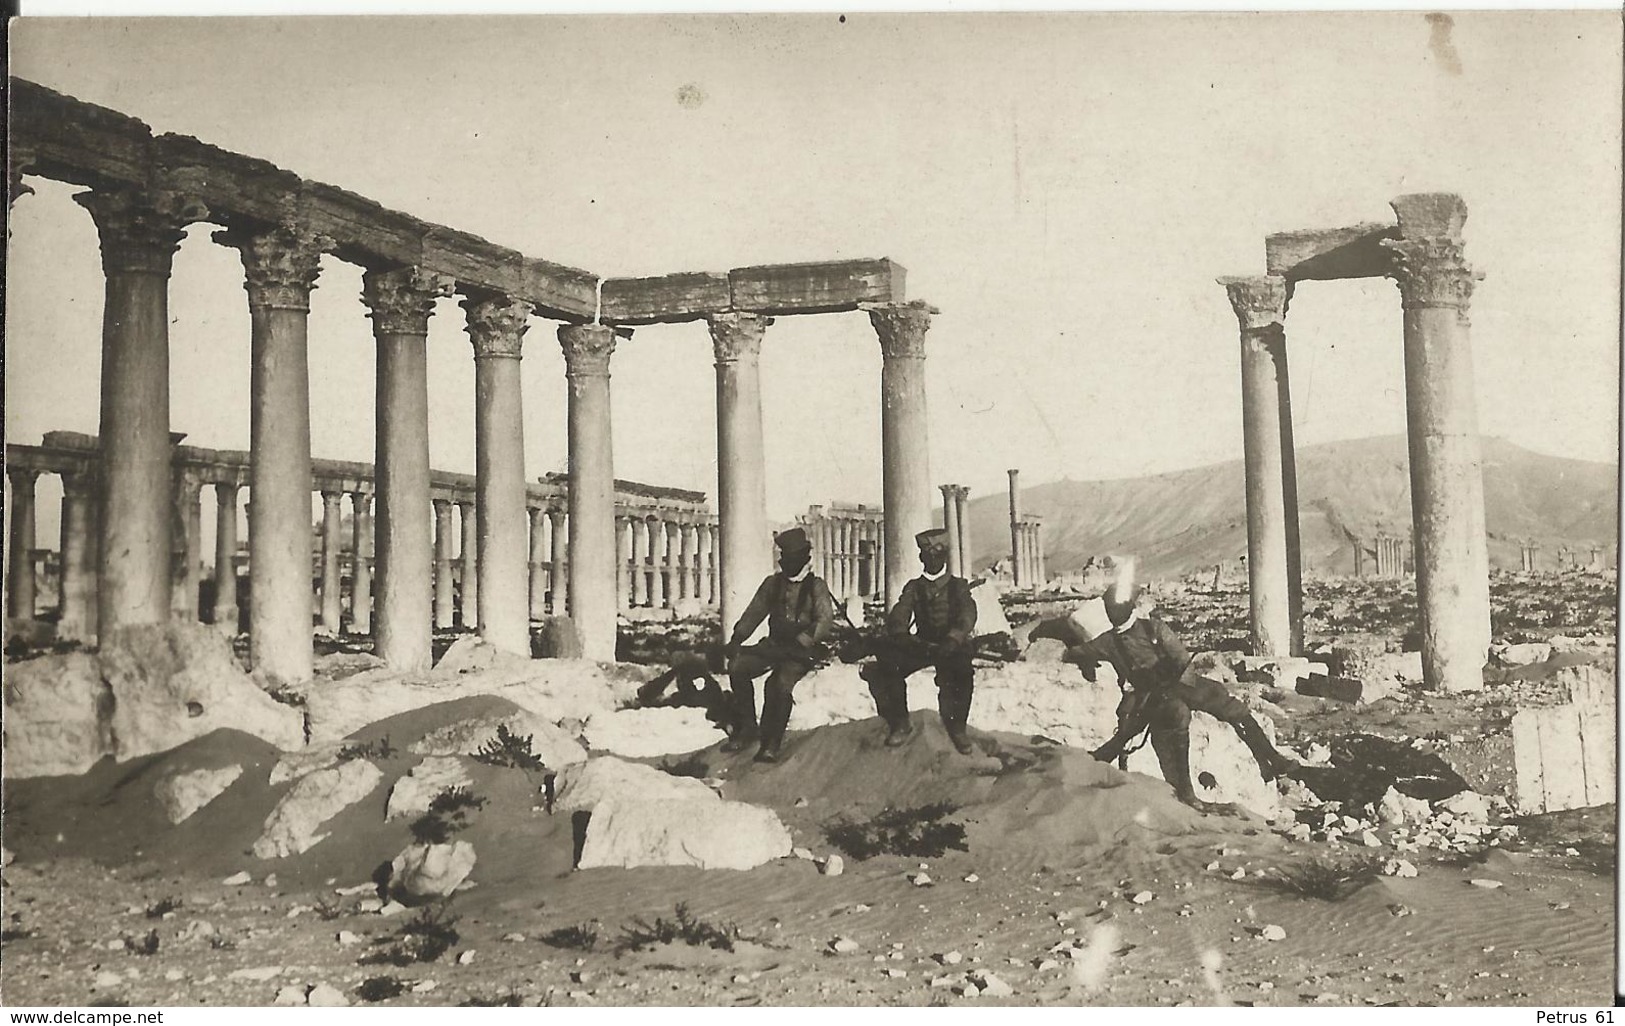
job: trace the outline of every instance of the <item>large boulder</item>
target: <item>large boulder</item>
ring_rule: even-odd
[[[5,776],[14,778],[81,773],[106,755],[120,761],[167,750],[224,727],[248,733],[287,750],[301,747],[305,742],[302,712],[270,698],[239,666],[225,637],[204,624],[175,623],[126,627],[108,633],[97,654],[77,653],[44,657],[7,666],[5,685]]]
[[[367,760],[353,759],[299,778],[277,804],[265,821],[262,836],[253,844],[252,853],[259,859],[280,858],[302,853],[327,837],[317,832],[323,823],[372,792],[382,780],[382,772]]]
[[[717,799],[710,800],[635,799],[602,802],[595,809],[588,824],[578,868],[657,866],[692,866],[704,869],[748,870],[769,861],[792,854],[792,837],[772,809]]]
[[[597,713],[587,720],[583,737],[591,749],[631,758],[641,758],[696,751],[724,740],[725,734],[707,719],[704,708],[678,708],[628,709]]]
[[[73,653],[8,664],[4,677],[3,761],[5,778],[20,778],[84,773],[98,760],[114,751],[112,728],[112,692],[103,681],[95,656],[84,653]]]
[[[432,756],[426,758],[405,775],[399,778],[390,793],[386,808],[385,821],[418,816],[427,812],[433,799],[447,789],[472,786],[473,781],[457,756]]]
[[[686,801],[720,801],[715,792],[700,780],[670,774],[646,765],[628,762],[611,756],[603,756],[560,770],[555,785],[555,808],[562,811],[594,810],[603,802],[610,801],[622,804],[639,801],[675,802]]]
[[[1193,786],[1199,799],[1212,802],[1237,804],[1267,818],[1273,817],[1280,810],[1280,796],[1274,785],[1263,780],[1259,768],[1250,751],[1230,726],[1205,713],[1192,711],[1190,726],[1190,768]],[[1163,780],[1159,762],[1152,747],[1148,744],[1128,757],[1127,769]],[[1258,718],[1273,741],[1273,725],[1267,718]]]
[[[476,862],[475,850],[470,842],[460,840],[443,844],[417,844],[409,846],[392,860],[389,887],[394,896],[408,903],[450,896],[469,876]]]
[[[169,775],[160,780],[154,787],[154,792],[164,809],[170,823],[178,824],[215,799],[240,777],[243,771],[241,766],[231,765],[217,768],[204,768]]]
[[[537,713],[521,710],[505,714],[498,712],[472,716],[433,730],[407,747],[413,755],[456,755],[473,756],[497,736],[499,726],[505,728],[510,735],[530,738],[531,750],[548,769],[557,769],[587,760],[587,751],[578,738]]]

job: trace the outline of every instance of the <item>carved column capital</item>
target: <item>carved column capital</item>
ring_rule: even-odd
[[[62,473],[61,479],[65,497],[74,499],[89,498],[95,495],[97,483],[97,475],[92,469],[84,469]]]
[[[514,300],[506,296],[468,296],[460,303],[466,314],[466,329],[470,337],[476,359],[491,358],[520,358],[523,338],[529,326],[527,321],[533,310],[528,303]]]
[[[567,515],[567,511],[560,508],[549,508],[546,512],[552,526],[556,529],[563,524]]]
[[[334,239],[290,222],[262,231],[234,228],[216,232],[211,236],[215,243],[238,249],[245,271],[245,290],[248,294],[250,307],[308,311],[310,293],[319,274],[321,255],[334,249]]]
[[[198,200],[173,189],[140,189],[94,190],[74,195],[73,199],[89,212],[98,229],[104,273],[142,273],[169,276],[173,257],[184,236],[185,225],[208,217],[208,209]]]
[[[373,497],[371,493],[358,491],[350,493],[353,515],[364,516],[370,514]]]
[[[368,270],[363,277],[362,301],[368,308],[376,334],[426,335],[435,300],[452,294],[454,280],[447,276],[426,271],[420,267],[409,266],[384,270]]]
[[[614,329],[606,325],[584,324],[567,324],[559,327],[557,334],[567,365],[567,376],[573,377],[594,376],[608,376],[610,359],[615,347],[616,337]]]
[[[716,314],[707,317],[716,364],[721,365],[758,357],[765,330],[772,322],[771,318],[750,313],[729,312]]]
[[[1225,277],[1216,280],[1224,287],[1243,333],[1273,329],[1284,332],[1284,320],[1290,295],[1290,287],[1284,277],[1270,275]]]
[[[1465,316],[1475,282],[1483,277],[1465,262],[1462,232],[1467,215],[1466,205],[1460,197],[1451,193],[1422,193],[1401,196],[1390,202],[1398,221],[1400,239],[1381,242],[1394,257],[1389,276],[1395,279],[1400,289],[1404,307],[1408,309],[1435,307],[1455,308]]]
[[[32,469],[19,467],[6,467],[6,475],[14,490],[33,492],[36,480],[40,476],[40,471]]]
[[[924,339],[931,323],[931,317],[940,311],[924,302],[918,300],[905,304],[886,304],[865,307],[879,339],[883,354],[886,359],[912,358],[921,359],[925,358]]]
[[[339,508],[345,493],[344,491],[335,489],[321,489],[320,493],[322,497],[324,508]]]

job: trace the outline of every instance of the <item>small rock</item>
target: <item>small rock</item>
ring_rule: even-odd
[[[973,884],[979,882],[980,878],[977,874],[973,872],[964,877],[964,882]]]
[[[1264,981],[1257,984],[1257,989],[1261,992],[1267,993],[1273,991],[1274,987],[1273,982],[1268,981]]]
[[[425,979],[414,984],[411,988],[412,993],[426,993],[434,990],[437,986],[437,981],[430,979]]]
[[[1038,961],[1035,968],[1041,972],[1055,969],[1059,967],[1059,963],[1053,959],[1046,958]]]
[[[975,975],[972,982],[977,986],[983,995],[996,998],[1009,997],[1015,993],[1011,985],[992,973],[984,971]]]
[[[306,995],[304,986],[299,984],[289,984],[281,987],[277,990],[273,1004],[280,1006],[303,1006],[306,1002]]]
[[[1263,940],[1270,941],[1280,941],[1285,939],[1287,935],[1285,930],[1281,926],[1274,924],[1268,924],[1261,929],[1259,935]]]
[[[923,872],[920,872],[909,875],[908,879],[915,887],[925,887],[932,886],[933,882],[929,875]]]
[[[1247,874],[1245,868],[1239,867],[1230,874],[1229,873],[1229,878],[1233,880],[1244,880]]]
[[[460,952],[457,958],[457,965],[469,965],[474,961],[476,954],[474,948]]]
[[[812,861],[814,857],[810,849],[803,847],[796,847],[792,849],[792,855],[796,858],[801,860]]]
[[[808,799],[804,797],[800,797],[795,801],[794,806],[796,808],[804,808],[808,807],[809,803]]]
[[[382,917],[390,917],[401,913],[407,911],[407,906],[396,901],[391,900],[387,903],[381,905],[377,910],[377,914]]]
[[[253,878],[247,871],[241,871],[222,880],[223,886],[241,886],[251,883]]]
[[[1154,899],[1154,894],[1148,890],[1143,890],[1133,895],[1131,899],[1132,904],[1143,905],[1148,903]]]
[[[1385,875],[1403,878],[1414,878],[1419,874],[1416,866],[1408,860],[1395,858],[1387,860],[1384,864],[1382,870]]]
[[[855,952],[859,949],[859,944],[854,940],[848,937],[842,936],[838,936],[832,940],[829,944],[830,949],[836,953],[843,954]]]
[[[276,873],[271,873],[266,876],[264,880],[264,886],[268,888],[276,888],[278,879]]]
[[[274,978],[282,973],[283,969],[279,966],[263,966],[239,969],[228,973],[227,978],[231,980],[244,980],[256,982],[264,982]]]
[[[104,970],[97,973],[94,978],[94,986],[98,989],[108,989],[123,984],[123,978],[119,974]]]
[[[831,854],[824,862],[820,868],[823,875],[828,876],[840,876],[844,871],[844,859],[839,855]]]
[[[346,930],[342,930],[337,933],[336,938],[337,943],[346,947],[361,943],[362,939],[360,936],[351,931]]]
[[[907,977],[907,971],[905,970],[893,967],[889,967],[882,971],[887,977],[896,979]]]
[[[939,963],[945,965],[957,965],[963,960],[963,956],[961,952],[955,950],[944,953],[940,953],[934,956]]]
[[[351,897],[363,894],[375,894],[378,888],[376,884],[370,883],[364,883],[351,886],[335,888],[335,893],[340,896],[345,897]]]
[[[506,934],[502,938],[503,941],[513,943],[521,943],[525,941],[527,937],[522,933],[515,932]]]
[[[350,1003],[341,991],[327,983],[322,982],[315,985],[310,991],[307,998],[308,1005],[312,1007],[347,1007]]]
[[[1501,881],[1485,878],[1474,878],[1469,881],[1470,885],[1489,890],[1501,889],[1504,885]]]

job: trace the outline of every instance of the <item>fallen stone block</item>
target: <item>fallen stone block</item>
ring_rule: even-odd
[[[1509,668],[1526,666],[1546,662],[1552,654],[1553,649],[1550,643],[1531,642],[1533,643],[1511,644],[1497,647],[1493,651],[1500,664]]]
[[[456,787],[472,787],[473,781],[457,756],[432,756],[425,759],[397,781],[389,796],[385,816],[386,822],[405,817],[415,817],[427,813],[433,799],[443,791]]]
[[[382,773],[369,761],[354,759],[329,769],[320,770],[299,779],[281,799],[266,820],[262,836],[253,844],[252,853],[260,859],[280,858],[304,852],[328,836],[317,832],[322,824],[375,789],[382,779]]]
[[[392,860],[389,888],[392,895],[399,900],[410,902],[450,896],[470,875],[476,862],[476,853],[471,843],[460,840],[443,844],[416,844],[409,846]]]
[[[1192,712],[1190,724],[1190,768],[1192,781],[1197,797],[1208,802],[1237,804],[1266,818],[1272,817],[1279,808],[1280,796],[1273,784],[1266,783],[1252,754],[1230,726],[1203,712]],[[1128,757],[1127,769],[1159,780],[1163,779],[1159,762],[1152,747],[1148,744]],[[1273,740],[1274,725],[1266,717],[1258,722]]]
[[[333,741],[297,751],[284,753],[273,767],[267,782],[273,786],[337,765],[341,751],[349,741]]]
[[[170,824],[178,824],[215,799],[240,777],[243,771],[241,766],[233,765],[214,769],[200,769],[165,777],[155,785],[154,792],[164,809]]]
[[[1298,681],[1296,685],[1296,690],[1298,694],[1310,697],[1324,698],[1354,704],[1361,702],[1365,689],[1363,683],[1355,679],[1312,674]]]
[[[408,747],[412,754],[431,756],[463,755],[472,757],[485,745],[496,738],[499,725],[505,727],[511,735],[530,738],[531,750],[547,768],[554,770],[587,760],[587,751],[578,738],[540,715],[526,710],[518,710],[508,714],[496,713],[471,717],[431,731]]]
[[[640,800],[600,802],[591,815],[578,868],[654,866],[693,866],[704,869],[750,869],[791,853],[792,837],[771,809],[717,799],[708,800]]]
[[[627,709],[596,713],[586,721],[584,739],[592,750],[603,751],[631,758],[642,758],[696,751],[721,742],[727,736],[707,719],[705,709],[686,707]]]
[[[6,665],[4,677],[4,775],[9,778],[81,774],[115,749],[111,726],[113,695],[102,679],[96,657],[86,652],[47,656]]]
[[[555,785],[555,809],[562,811],[594,810],[606,800],[624,804],[640,801],[700,802],[717,802],[721,800],[705,783],[693,778],[676,776],[646,765],[628,762],[612,756],[602,756],[565,768],[559,772]]]

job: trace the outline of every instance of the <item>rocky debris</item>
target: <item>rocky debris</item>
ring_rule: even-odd
[[[1285,930],[1281,926],[1274,924],[1269,924],[1261,928],[1258,935],[1262,939],[1266,941],[1280,941],[1285,939],[1287,935]]]
[[[418,816],[427,812],[432,801],[440,792],[453,787],[472,787],[473,781],[457,756],[429,756],[396,782],[389,795],[385,816],[386,822],[401,818]]]
[[[820,870],[823,875],[832,877],[842,875],[844,871],[844,860],[841,855],[830,854],[820,865]]]
[[[1143,890],[1134,894],[1129,900],[1136,905],[1144,905],[1154,900],[1154,894],[1148,890]]]
[[[302,1006],[306,1004],[306,987],[301,984],[286,984],[278,989],[273,1000],[273,1006]]]
[[[719,799],[707,790],[708,799],[639,798],[601,800],[595,804],[587,828],[578,868],[584,869],[605,866],[693,866],[704,869],[748,869],[790,854],[793,840],[772,809]]]
[[[586,721],[584,738],[590,749],[632,758],[642,758],[696,751],[720,743],[726,735],[706,718],[706,710],[699,708],[677,708],[666,707],[607,711],[595,713]]]
[[[1456,818],[1477,823],[1487,822],[1490,814],[1489,800],[1486,796],[1467,789],[1438,802],[1437,808],[1450,813]]]
[[[328,836],[317,832],[321,825],[345,808],[369,794],[382,781],[382,773],[370,761],[354,759],[300,778],[281,799],[266,820],[263,835],[253,844],[252,853],[260,859],[280,858],[304,852]]]
[[[253,877],[246,871],[241,871],[231,875],[221,881],[222,885],[227,886],[242,886],[252,883]]]
[[[1067,647],[1063,641],[1052,638],[1041,638],[1030,643],[1022,652],[1021,659],[1028,662],[1041,663],[1060,663]]]
[[[269,775],[268,783],[273,786],[337,765],[341,751],[350,741],[333,741],[295,751],[282,753]]]
[[[408,749],[412,754],[428,756],[473,755],[496,736],[498,727],[505,727],[511,735],[530,738],[532,751],[547,768],[555,770],[587,760],[587,751],[579,739],[542,715],[524,710],[517,710],[506,715],[498,713],[475,716],[435,729],[410,745]]]
[[[837,936],[829,942],[829,950],[838,954],[846,954],[858,951],[860,947],[857,941],[845,936]]]
[[[390,894],[406,903],[441,897],[448,897],[465,881],[474,868],[476,857],[473,845],[466,841],[459,840],[450,843],[410,845],[392,860],[389,884]]]
[[[1503,667],[1513,668],[1527,666],[1546,662],[1553,654],[1553,645],[1548,642],[1533,642],[1529,643],[1492,646],[1492,654]]]
[[[175,824],[182,822],[216,798],[236,781],[243,771],[241,766],[233,765],[212,769],[200,769],[173,774],[162,779],[154,786],[154,793],[163,807],[170,823]]]
[[[1396,858],[1391,858],[1384,862],[1382,872],[1386,875],[1401,878],[1415,878],[1418,874],[1416,866],[1408,860]]]
[[[1476,878],[1469,880],[1470,885],[1483,889],[1490,890],[1495,890],[1500,889],[1504,886],[1503,882],[1494,879],[1486,878]]]
[[[1380,819],[1386,824],[1395,825],[1425,822],[1432,814],[1432,808],[1426,800],[1412,797],[1402,794],[1393,787],[1389,787],[1378,805],[1377,812]]]
[[[1193,711],[1190,720],[1190,766],[1192,782],[1198,799],[1218,803],[1234,803],[1267,818],[1274,816],[1280,808],[1280,794],[1273,784],[1265,782],[1251,753],[1232,727],[1203,712]],[[1129,756],[1127,764],[1129,770],[1162,780],[1161,769],[1153,749],[1147,744]],[[1255,716],[1268,737],[1275,738],[1274,725],[1268,717]]]
[[[935,955],[934,958],[939,964],[951,966],[960,964],[963,960],[963,956],[961,952],[954,950]]]
[[[322,981],[311,988],[306,997],[306,1003],[311,1007],[347,1007],[350,1003],[340,990]]]
[[[673,775],[642,764],[631,763],[612,756],[602,756],[565,768],[559,772],[555,785],[555,808],[561,811],[594,810],[603,801],[614,801],[620,804],[644,801],[720,802],[718,795],[701,780]]]
[[[985,970],[975,970],[968,974],[969,982],[979,990],[981,996],[1000,998],[1013,996],[1014,990],[1012,986],[992,972]]]

